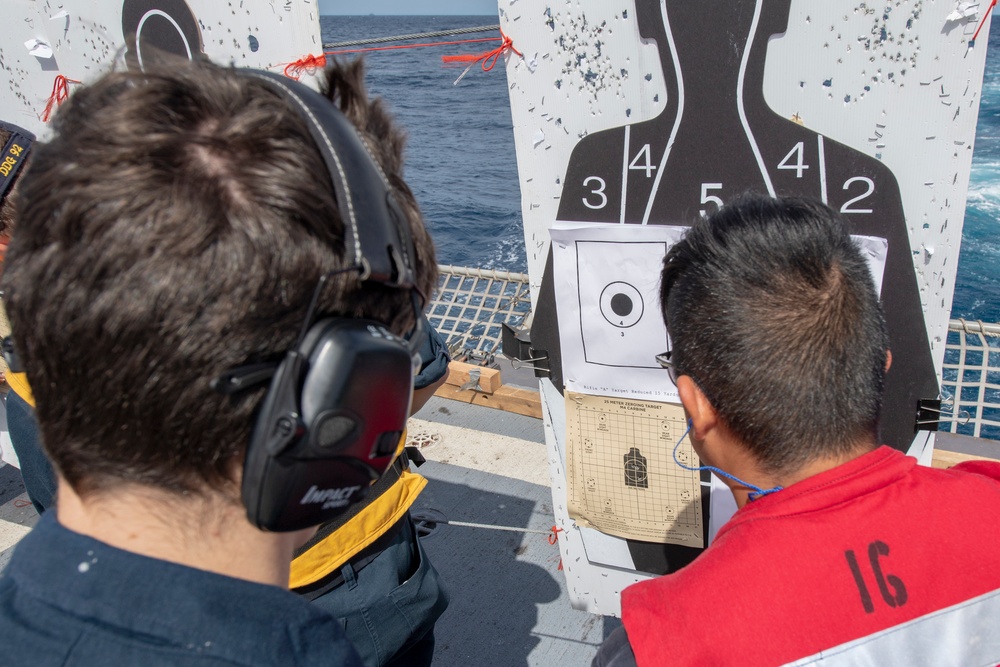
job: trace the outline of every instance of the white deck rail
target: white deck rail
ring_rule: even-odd
[[[427,308],[428,319],[447,341],[454,358],[475,363],[487,361],[500,350],[501,326],[504,322],[516,328],[523,323],[531,311],[528,274],[494,270],[441,265],[439,269],[440,276],[437,293]]]
[[[529,278],[527,274],[485,269],[458,267],[440,265],[439,291],[426,310],[430,321],[446,339],[455,358],[473,363],[489,363],[494,355],[500,352],[501,324],[506,322],[516,328],[530,322],[530,301]],[[943,370],[940,430],[978,437],[1000,440],[1000,324],[959,319],[950,321]]]
[[[1000,324],[988,323],[959,319],[950,321],[943,368],[942,393],[943,400],[940,430],[978,437],[1000,440]]]

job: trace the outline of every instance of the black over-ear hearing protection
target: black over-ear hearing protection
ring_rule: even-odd
[[[414,361],[423,331],[418,328],[407,342],[391,333],[384,324],[364,319],[326,318],[311,322],[326,275],[314,293],[302,334],[274,373],[255,422],[244,465],[241,495],[251,522],[261,528],[276,531],[297,530],[329,521],[366,496],[369,487],[393,462],[408,415],[412,396]],[[421,303],[414,282],[414,247],[405,218],[392,196],[386,177],[348,119],[328,100],[302,84],[268,72],[245,70],[241,73],[267,83],[285,97],[306,122],[329,170],[345,231],[345,264],[360,272],[360,278],[412,292],[416,319],[419,323]],[[254,374],[253,370],[237,369],[215,381],[220,392]]]

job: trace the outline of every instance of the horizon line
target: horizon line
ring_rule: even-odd
[[[390,16],[394,17],[411,16],[427,16],[431,17],[436,16],[474,16],[478,17],[485,16],[496,16],[492,14],[439,13],[419,14],[390,14],[374,13],[358,14],[320,13],[319,16],[337,16],[358,17],[381,16]]]

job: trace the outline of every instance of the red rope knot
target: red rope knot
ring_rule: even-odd
[[[506,35],[500,29],[500,33],[503,41],[498,48],[484,55],[482,61],[482,67],[483,71],[491,71],[501,55],[503,55],[509,50],[520,56],[524,55],[514,47],[510,37]]]
[[[564,530],[555,525],[551,526],[551,531],[548,537],[548,543],[551,545],[555,545],[558,540],[558,534]]]
[[[69,84],[80,84],[80,81],[67,78],[63,75],[57,75],[54,81],[53,88],[42,115],[42,122],[48,122],[54,109],[60,105],[69,97]]]
[[[514,47],[511,38],[505,34],[500,29],[500,33],[502,40],[501,45],[490,51],[478,55],[472,54],[466,54],[442,56],[442,60],[446,63],[457,62],[469,62],[469,68],[477,62],[481,63],[483,71],[491,71],[494,67],[500,57],[510,51],[512,51],[519,56],[524,55]]]
[[[294,62],[287,64],[284,70],[285,76],[298,81],[304,72],[311,75],[315,73],[317,69],[322,69],[326,67],[327,62],[325,53],[315,56],[310,54]]]

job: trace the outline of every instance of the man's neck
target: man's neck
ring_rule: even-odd
[[[296,547],[308,538],[308,534],[264,532],[250,525],[242,505],[219,494],[197,495],[180,495],[142,485],[127,485],[81,497],[60,477],[57,504],[57,520],[69,530],[89,536],[116,548],[198,569],[255,582],[287,588],[290,564]]]
[[[772,474],[761,471],[755,460],[749,454],[735,457],[731,464],[738,472],[725,471],[767,490],[775,487],[787,488],[792,485],[832,469],[861,456],[877,448],[877,443],[861,443],[847,454],[811,460],[803,466],[787,472]],[[737,485],[727,480],[739,509],[749,502],[752,490]]]

